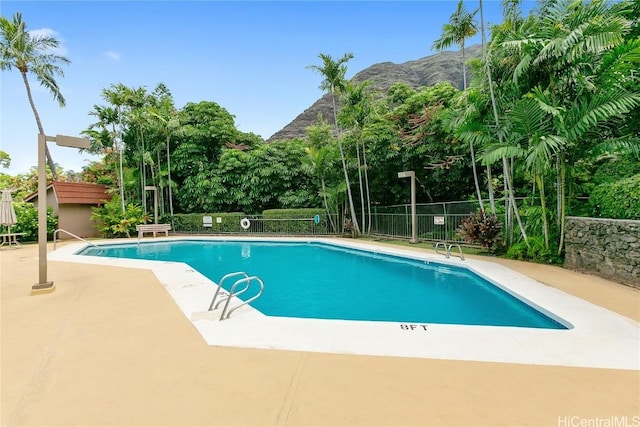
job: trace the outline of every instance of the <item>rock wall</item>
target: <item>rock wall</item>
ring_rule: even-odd
[[[565,240],[565,267],[579,270],[596,274],[608,279],[640,288],[640,221],[591,218],[567,217]]]

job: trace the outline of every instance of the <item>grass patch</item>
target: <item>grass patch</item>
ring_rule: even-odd
[[[357,240],[376,242],[381,242],[385,243],[399,246],[415,248],[428,249],[433,250],[435,246],[435,242],[425,242],[411,243],[407,240],[386,238],[380,237],[364,237],[360,236]],[[488,256],[495,257],[496,255],[492,254],[481,248],[461,245],[464,255],[475,255]]]

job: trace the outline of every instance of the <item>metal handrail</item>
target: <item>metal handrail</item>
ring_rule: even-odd
[[[446,256],[446,258],[449,258],[450,256],[450,252],[448,248],[447,249],[447,244],[444,242],[440,241],[436,243],[435,248],[436,253],[442,255]],[[445,253],[441,253],[438,249],[440,245],[444,246],[446,252]]]
[[[220,291],[225,280],[228,278],[240,275],[242,275],[246,278],[248,278],[249,277],[247,273],[243,272],[233,272],[235,273],[230,273],[222,277],[215,292],[209,307],[208,311],[214,310],[218,307],[214,305],[217,297]],[[226,296],[226,300],[230,299],[230,294]],[[221,299],[218,304],[218,306],[221,302],[225,301],[225,299]]]
[[[250,276],[236,281],[229,291],[229,295],[220,317],[221,321],[229,318],[232,312],[245,305],[246,305],[260,297],[264,289],[264,283],[259,277],[255,276]],[[258,293],[254,296],[229,310],[229,305],[231,298],[234,294],[235,289],[239,284],[247,282],[247,286],[241,291],[238,294],[245,292],[249,287],[253,280],[255,280],[260,284],[260,289]]]
[[[77,239],[97,248],[100,250],[103,250],[103,248],[97,245],[96,245],[89,241],[76,235],[75,234],[63,229],[56,229],[53,234],[54,251],[56,249],[57,235],[59,232],[63,232]]]
[[[449,255],[453,255],[458,256],[464,261],[465,259],[461,246],[458,244],[449,244],[447,247],[447,251]],[[453,246],[457,246],[458,249],[460,254],[459,255],[451,253],[451,249]]]

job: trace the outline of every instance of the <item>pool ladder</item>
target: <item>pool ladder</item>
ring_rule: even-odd
[[[451,255],[456,256],[460,258],[461,260],[465,260],[461,246],[458,244],[450,244],[446,242],[442,241],[440,241],[436,243],[435,248],[436,253],[446,256],[446,258],[450,258]],[[454,247],[454,246],[458,248],[459,254],[453,253],[451,251],[452,247]],[[440,252],[439,250],[440,246],[444,247],[446,251],[445,253]]]
[[[228,319],[233,312],[239,308],[252,302],[262,295],[264,288],[264,283],[258,276],[250,276],[244,272],[236,272],[225,275],[220,281],[207,311],[215,310],[224,303],[224,306],[220,316],[220,321]],[[248,291],[254,281],[258,283],[260,288],[257,294],[243,302],[242,303],[230,308],[230,304],[232,297],[238,296]],[[221,293],[223,283],[229,278],[239,276],[243,276],[233,284],[227,294]],[[244,287],[238,290],[237,289],[239,285],[244,285]],[[218,299],[218,295],[220,295],[221,299]]]

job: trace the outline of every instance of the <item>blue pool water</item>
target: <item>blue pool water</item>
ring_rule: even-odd
[[[557,329],[567,328],[466,268],[379,254],[320,243],[264,242],[246,241],[184,241],[110,245],[102,246],[103,251],[89,246],[78,253],[84,255],[185,262],[216,283],[227,273],[240,271],[259,276],[265,283],[264,294],[250,305],[267,315],[289,317],[429,323],[506,326]],[[234,281],[228,280],[229,288]]]

